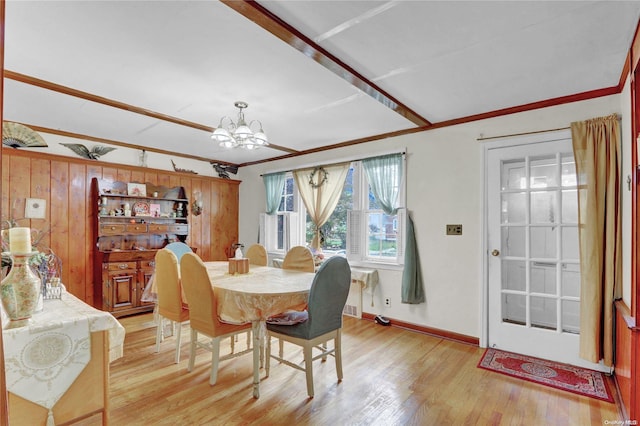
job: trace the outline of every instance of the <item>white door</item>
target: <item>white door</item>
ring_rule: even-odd
[[[579,335],[580,279],[577,222],[577,196],[575,167],[570,135],[565,131],[561,139],[523,145],[487,149],[486,167],[488,275],[488,346],[504,350],[595,369],[601,368],[578,357]]]

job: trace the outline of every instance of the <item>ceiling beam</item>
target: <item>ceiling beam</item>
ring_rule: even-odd
[[[401,103],[389,94],[336,57],[324,49],[290,25],[259,4],[254,1],[220,0],[225,4],[305,55],[334,73],[355,87],[413,123],[420,127],[428,126],[432,123]]]
[[[20,82],[82,99],[131,112],[171,123],[204,131],[209,133],[213,132],[216,128],[179,118],[136,106],[75,89],[31,76],[8,70],[4,70],[4,77]],[[269,144],[266,148],[292,153],[298,152],[297,150],[273,144]]]

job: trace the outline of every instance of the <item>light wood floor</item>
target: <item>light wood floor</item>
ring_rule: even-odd
[[[345,317],[343,336],[343,356],[344,380],[338,384],[333,357],[324,363],[314,362],[315,399],[307,399],[304,373],[272,361],[270,378],[262,376],[260,400],[252,397],[252,355],[221,362],[216,386],[208,386],[210,355],[204,351],[198,354],[194,371],[187,373],[189,331],[184,325],[181,362],[174,365],[174,338],[165,339],[159,354],[155,353],[155,329],[151,313],[120,319],[127,331],[123,358],[111,364],[111,425],[285,425],[303,424],[341,426],[351,425],[603,425],[607,421],[622,420],[615,405],[476,368],[484,349],[393,327],[383,327],[369,321]],[[300,355],[298,349],[289,346],[290,355]],[[86,425],[99,424],[93,418],[82,423]],[[229,347],[225,342],[220,350],[225,354]],[[245,345],[241,336],[239,344]]]

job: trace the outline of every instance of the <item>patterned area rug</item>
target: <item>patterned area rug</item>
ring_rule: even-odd
[[[546,385],[551,387],[602,400],[613,402],[608,386],[602,373],[595,371],[573,366],[503,351],[488,348],[479,363],[477,367]]]

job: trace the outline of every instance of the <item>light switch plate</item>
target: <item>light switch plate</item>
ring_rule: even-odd
[[[462,224],[447,224],[446,227],[446,235],[462,235]]]

